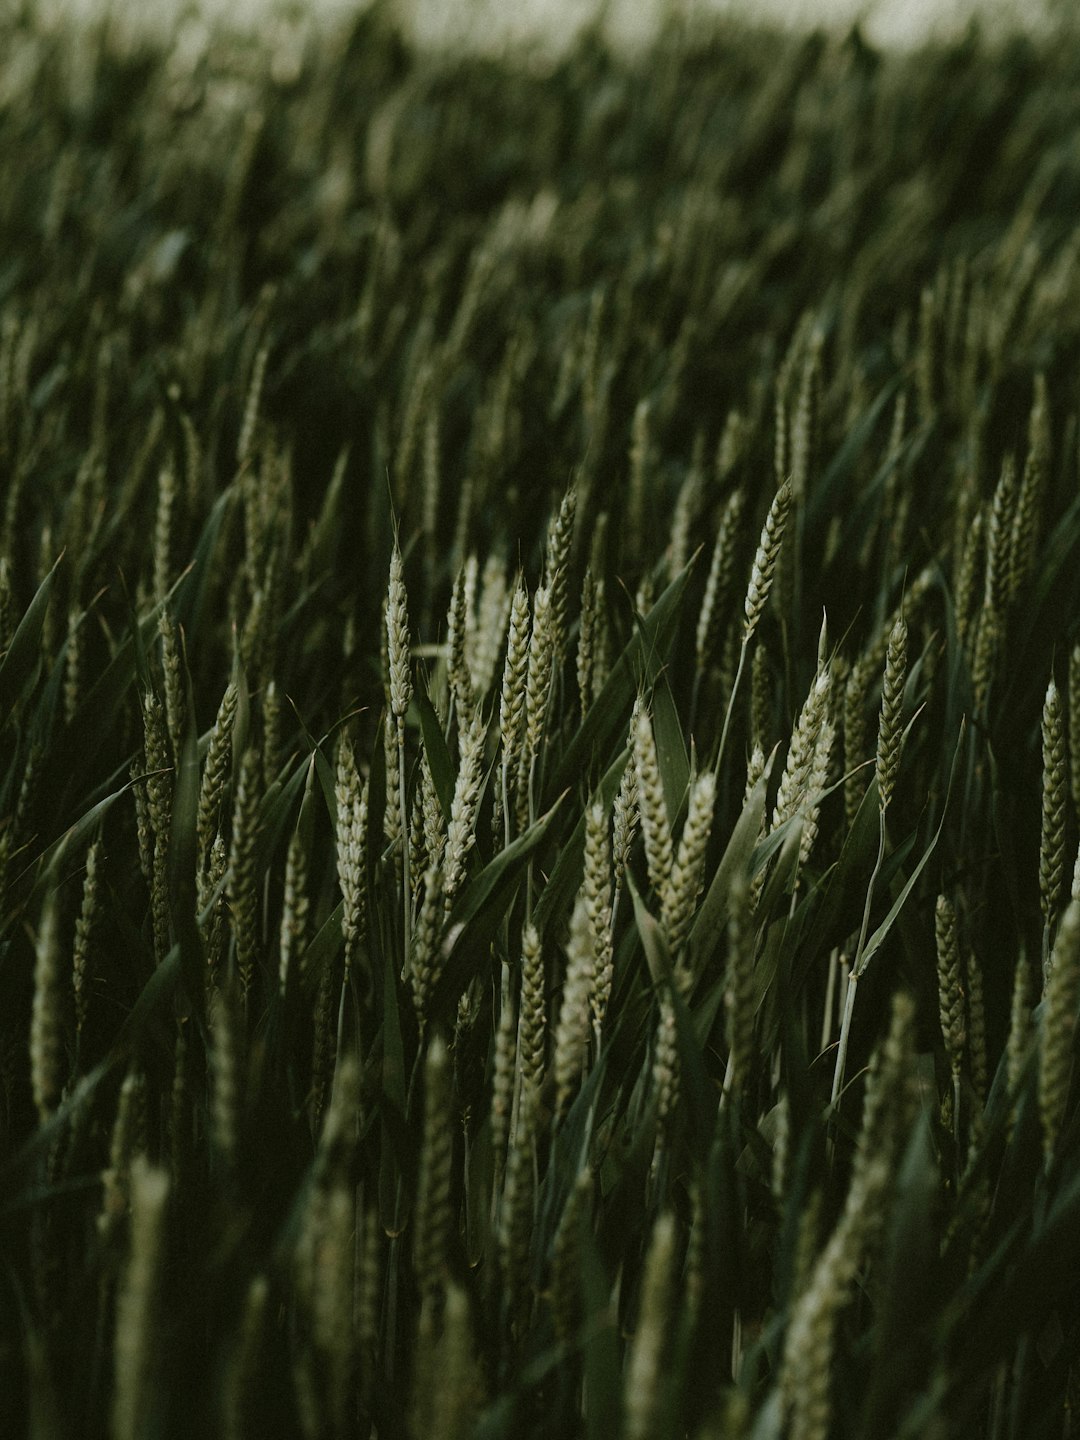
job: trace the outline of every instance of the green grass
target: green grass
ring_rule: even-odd
[[[5,1433],[40,1436],[575,1437],[1059,1436],[1069,1433],[1080,1374],[1080,1121],[1071,1080],[1080,979],[1080,908],[1069,904],[1080,797],[1080,481],[1077,49],[1070,43],[964,41],[907,56],[875,54],[859,39],[671,28],[648,54],[614,58],[590,35],[549,71],[411,53],[380,9],[294,54],[220,37],[205,52],[41,26],[30,7],[0,25],[0,1406]],[[540,637],[525,628],[505,696],[506,626],[519,578]],[[790,480],[791,510],[755,554],[779,485]],[[386,608],[395,545],[404,588]]]

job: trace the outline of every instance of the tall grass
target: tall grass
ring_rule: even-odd
[[[550,71],[413,55],[380,10],[319,39],[285,27],[252,47],[188,28],[166,47],[101,27],[77,44],[26,9],[0,24],[0,1398],[5,1434],[347,1437],[1053,1436],[1068,1433],[1080,1375],[1080,1127],[1072,1078],[1080,987],[1077,796],[1080,553],[1076,48],[967,39],[907,57],[878,55],[860,40],[672,28],[646,56],[615,59],[589,36]]]

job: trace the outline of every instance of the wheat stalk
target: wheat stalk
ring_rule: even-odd
[[[949,1061],[953,1087],[953,1123],[958,1137],[960,1117],[961,1075],[966,1038],[963,985],[955,908],[943,894],[936,899],[935,926],[940,1025]]]
[[[393,734],[396,764],[388,774],[396,773],[398,794],[397,801],[401,825],[403,880],[403,957],[406,966],[410,955],[411,908],[409,840],[406,821],[408,814],[405,768],[405,720],[412,698],[409,625],[402,555],[395,537],[391,558],[386,612],[387,668],[390,713],[394,722]]]
[[[601,801],[595,800],[586,811],[584,873],[581,892],[593,932],[595,948],[594,980],[590,1000],[597,1052],[599,1053],[601,1033],[610,995],[614,971],[614,954],[612,924],[613,894],[611,852],[606,812]]]
[[[466,860],[475,843],[477,815],[482,777],[481,770],[486,742],[487,722],[479,710],[472,718],[461,737],[461,750],[459,770],[455,783],[447,832],[443,886],[446,909],[450,907],[464,880]]]
[[[1065,874],[1065,815],[1068,792],[1068,773],[1064,713],[1058,688],[1052,676],[1047,689],[1042,716],[1042,805],[1039,868],[1040,904],[1047,933],[1052,925],[1060,900]]]
[[[791,482],[788,478],[780,485],[768,511],[754,559],[744,603],[744,623],[739,658],[722,729],[714,768],[719,772],[725,749],[727,736],[749,645],[758,627],[774,580],[792,500]]]
[[[451,1077],[447,1049],[441,1037],[435,1035],[428,1047],[424,1065],[424,1118],[413,1258],[413,1265],[417,1283],[422,1291],[428,1291],[442,1282],[448,1261],[453,1222],[451,1203],[451,1173],[453,1130],[451,1123]]]
[[[570,923],[570,932],[566,947],[567,967],[554,1040],[553,1067],[557,1093],[557,1109],[562,1114],[567,1109],[586,1067],[593,997],[596,984],[597,960],[596,933],[586,895],[581,892],[576,901]]]
[[[1045,1005],[1039,1046],[1039,1107],[1042,1129],[1044,1162],[1048,1171],[1052,1166],[1065,1113],[1072,1067],[1073,1038],[1080,999],[1080,901],[1072,900],[1063,912],[1052,954],[1051,965],[1044,992]]]
[[[227,897],[232,917],[236,951],[236,962],[243,994],[247,995],[252,983],[258,944],[257,903],[255,865],[260,757],[252,747],[241,758],[232,822],[232,837],[227,870]]]
[[[671,871],[669,883],[662,896],[662,916],[670,951],[676,957],[685,945],[704,882],[705,854],[711,832],[716,798],[716,776],[710,771],[706,771],[694,780],[690,793],[687,816]]]
[[[230,682],[223,695],[211,732],[203,768],[198,800],[197,835],[200,873],[205,871],[219,826],[220,809],[227,781],[233,728],[239,700],[239,692],[235,682]]]
[[[624,1388],[624,1433],[628,1440],[646,1440],[657,1433],[663,1397],[663,1365],[668,1349],[676,1236],[674,1215],[668,1212],[658,1217],[653,1227],[645,1263],[638,1320],[629,1350]]]
[[[39,1118],[43,1123],[54,1113],[59,1102],[62,1084],[63,1026],[61,964],[56,891],[50,891],[43,908],[36,941],[32,1013],[29,1044],[32,1092]]]
[[[112,1428],[116,1440],[137,1440],[144,1435],[155,1407],[156,1344],[160,1278],[163,1266],[164,1228],[170,1186],[167,1173],[136,1157],[131,1166],[131,1237],[129,1257],[117,1301]]]
[[[335,791],[337,811],[336,841],[338,878],[342,896],[342,935],[345,946],[345,973],[348,978],[358,947],[366,937],[367,917],[368,781],[361,783],[353,749],[348,739],[343,737],[338,749]]]
[[[876,862],[869,881],[855,956],[848,977],[848,986],[837,1051],[831,1098],[834,1106],[838,1100],[843,1082],[857,984],[864,969],[864,955],[874,892],[884,859],[886,839],[886,813],[894,791],[903,743],[903,699],[907,669],[907,624],[901,612],[890,629],[886,655],[875,767],[879,802],[879,837]]]
[[[670,821],[661,782],[655,739],[648,711],[643,706],[637,713],[633,736],[633,752],[637,789],[638,811],[643,837],[650,884],[661,903],[669,888],[674,860]]]
[[[72,976],[77,1044],[85,1027],[89,1007],[88,974],[94,932],[101,915],[100,873],[103,857],[103,842],[98,838],[88,848],[80,911],[76,924],[73,952]]]
[[[286,860],[283,904],[279,938],[279,963],[278,982],[280,992],[285,993],[290,971],[294,963],[301,958],[306,937],[307,921],[310,905],[308,893],[307,856],[306,846],[298,827],[290,838]]]

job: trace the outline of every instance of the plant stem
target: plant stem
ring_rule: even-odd
[[[857,984],[862,972],[862,958],[866,943],[874,891],[884,858],[885,842],[885,812],[883,808],[879,813],[879,842],[876,862],[868,885],[857,948],[848,979],[848,988],[842,1020],[830,1100],[832,1107],[836,1106],[843,1083]]]
[[[724,753],[735,701],[744,669],[748,647],[752,632],[745,634],[740,650],[739,660],[730,695],[714,767],[715,771],[718,775]]]
[[[411,952],[411,930],[412,926],[409,817],[406,799],[405,751],[404,717],[399,717],[397,723],[397,741],[403,857],[403,974],[409,974]]]

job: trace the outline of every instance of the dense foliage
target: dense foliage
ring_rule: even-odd
[[[590,33],[551,66],[412,53],[378,6],[341,32],[283,19],[256,42],[186,20],[169,42],[44,24],[30,7],[0,23],[0,1398],[5,1433],[40,1436],[573,1437],[1054,1436],[1068,1432],[1080,1380],[1080,1118],[1071,1081],[1080,981],[1080,391],[1080,53],[1074,45],[980,39],[898,57],[846,38],[672,28],[647,55],[615,57]]]

